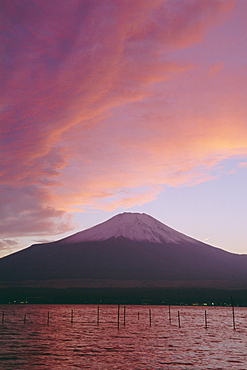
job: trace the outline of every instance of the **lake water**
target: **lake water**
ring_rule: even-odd
[[[169,321],[169,312],[167,306],[125,306],[121,306],[118,317],[118,306],[108,306],[80,305],[22,305],[0,305],[0,369],[15,369],[19,370],[40,369],[124,369],[132,370],[151,369],[223,369],[247,369],[247,308],[235,307],[235,320],[236,330],[233,329],[232,307],[205,307],[171,306],[171,321]],[[207,329],[205,325],[205,309],[206,311]],[[180,328],[178,320],[178,310],[180,318]]]

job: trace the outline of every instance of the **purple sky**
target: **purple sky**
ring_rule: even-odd
[[[178,231],[221,248],[238,253],[247,253],[247,103],[247,1],[243,0],[122,0],[92,0],[54,1],[34,0],[7,0],[0,3],[1,30],[1,104],[0,159],[1,163],[0,232],[0,257],[38,242],[56,240],[99,223],[122,211],[145,212]]]

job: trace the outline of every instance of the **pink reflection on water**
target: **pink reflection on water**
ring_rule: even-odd
[[[205,330],[205,307],[171,307],[171,322],[167,306],[122,306],[109,306],[77,305],[17,305],[15,306],[1,306],[0,310],[5,312],[4,321],[0,327],[0,344],[1,352],[0,357],[1,369],[17,369],[28,370],[32,368],[43,369],[83,368],[94,369],[185,369],[189,368],[198,369],[247,369],[246,343],[247,325],[246,327],[247,308],[235,308],[236,330],[233,330],[231,308],[227,307],[206,307],[208,326]],[[180,329],[178,324],[177,315],[180,311]],[[46,320],[49,311],[49,326]],[[26,322],[23,321],[26,314]]]

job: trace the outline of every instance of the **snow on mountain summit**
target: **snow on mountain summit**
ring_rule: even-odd
[[[117,238],[122,237],[131,240],[149,242],[160,243],[164,242],[169,243],[178,243],[183,240],[195,241],[193,239],[176,231],[150,216],[143,213],[121,213],[102,223],[83,231],[77,233],[67,238],[66,241],[72,243],[91,241],[100,241],[107,240],[111,238]]]

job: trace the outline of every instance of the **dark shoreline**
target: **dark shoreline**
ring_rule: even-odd
[[[232,290],[201,288],[71,288],[61,289],[53,288],[19,287],[0,288],[0,304],[19,303],[42,304],[134,304],[138,305],[142,304],[159,305],[193,305],[224,306],[231,305],[231,295],[235,306],[247,306],[247,290]]]

